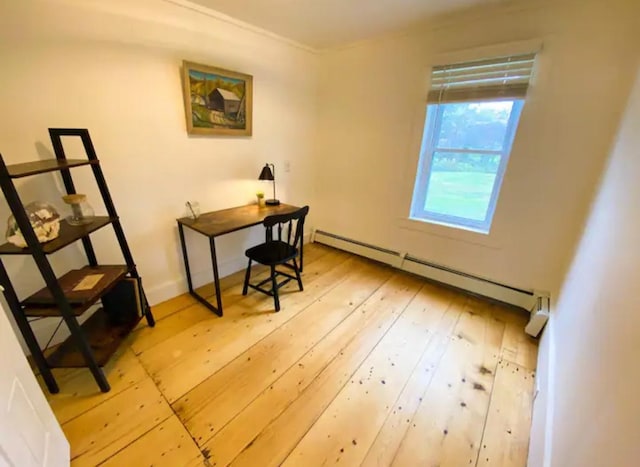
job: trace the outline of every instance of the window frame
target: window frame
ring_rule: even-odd
[[[502,150],[484,150],[460,148],[439,148],[435,146],[440,137],[444,107],[448,104],[454,104],[463,102],[450,102],[432,103],[427,105],[426,114],[423,130],[423,136],[418,165],[412,197],[410,212],[410,219],[418,221],[444,225],[460,229],[470,230],[485,234],[490,232],[491,227],[504,176],[525,102],[525,98],[497,98],[493,99],[471,100],[466,103],[501,102],[512,101],[513,105],[505,133]],[[468,154],[485,154],[489,156],[500,155],[500,160],[485,217],[482,221],[425,210],[425,206],[429,187],[433,157],[436,152],[444,152]]]

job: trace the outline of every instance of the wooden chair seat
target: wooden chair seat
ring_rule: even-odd
[[[298,249],[285,242],[279,241],[272,241],[274,242],[260,244],[247,250],[245,254],[249,258],[254,261],[267,266],[281,264],[290,261],[298,256]]]

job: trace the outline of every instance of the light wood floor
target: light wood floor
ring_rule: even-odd
[[[526,464],[537,345],[523,333],[527,315],[443,288],[387,267],[316,244],[305,249],[304,293],[289,284],[281,299],[282,311],[274,314],[272,298],[255,292],[241,296],[242,273],[223,279],[225,318],[218,318],[185,294],[153,307],[158,325],[152,329],[141,324],[106,368],[112,391],[101,394],[87,370],[56,370],[62,392],[48,398],[71,444],[73,465],[143,466],[222,465],[248,466],[379,465],[416,466],[522,466]]]

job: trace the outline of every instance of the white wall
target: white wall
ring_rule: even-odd
[[[627,58],[638,45],[633,22],[637,16],[637,1],[522,2],[506,7],[492,7],[425,26],[412,32],[362,43],[328,52],[321,58],[318,187],[332,187],[316,200],[316,228],[400,251],[406,251],[418,257],[518,287],[555,290],[562,279],[595,183],[601,170],[632,81],[632,68]],[[422,131],[430,65],[438,63],[438,55],[517,41],[542,40],[536,79],[527,99],[489,237],[442,227],[426,227],[427,231],[407,229],[407,219]]]
[[[640,280],[640,249],[637,242],[640,229],[640,214],[638,210],[640,162],[639,153],[640,141],[640,72],[596,199],[569,272],[564,283],[546,340],[550,340],[555,350],[550,355],[554,362],[549,376],[553,390],[550,394],[551,405],[546,426],[541,421],[545,416],[544,405],[536,406],[533,436],[541,436],[545,431],[552,447],[547,455],[552,467],[636,466],[640,457],[640,399],[637,394],[640,383],[640,297],[636,291]],[[540,449],[531,451],[531,466],[541,465]],[[549,358],[547,348],[541,358]]]
[[[89,129],[126,234],[152,304],[187,290],[175,220],[185,214],[185,200],[199,200],[203,212],[255,202],[255,191],[267,188],[256,179],[265,161],[276,163],[279,198],[294,205],[312,204],[313,141],[316,127],[316,103],[317,55],[309,50],[181,1],[149,0],[126,1],[33,0],[1,3],[0,10],[0,59],[3,71],[0,81],[0,151],[8,164],[53,156],[47,131],[48,127],[76,127]],[[254,75],[253,137],[216,137],[188,136],[186,129],[179,67],[184,59],[247,73]],[[245,267],[244,250],[264,235],[258,227],[222,238],[218,245],[222,274]],[[63,188],[56,175],[47,174],[27,179],[20,185],[26,202],[35,199],[50,201],[62,211],[66,210],[60,199]],[[6,262],[22,296],[44,285],[30,259],[7,258]],[[112,230],[108,227],[94,235],[98,259],[104,263],[122,261]],[[193,268],[203,281],[211,280],[208,243],[190,234]],[[86,191],[97,212],[104,212],[90,170],[77,169],[79,192]],[[84,262],[79,245],[54,255],[55,268],[61,273]],[[10,212],[2,199],[0,219],[6,219]],[[290,173],[282,171],[285,160],[290,162]]]

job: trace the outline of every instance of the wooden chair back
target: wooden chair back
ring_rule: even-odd
[[[285,242],[297,249],[302,240],[305,218],[309,211],[309,205],[298,210],[288,214],[281,214],[269,216],[264,219],[263,224],[266,230],[266,243],[276,241]],[[286,227],[286,234],[283,238],[283,227]],[[293,227],[295,221],[295,232]],[[274,236],[274,230],[277,235],[278,236]]]

